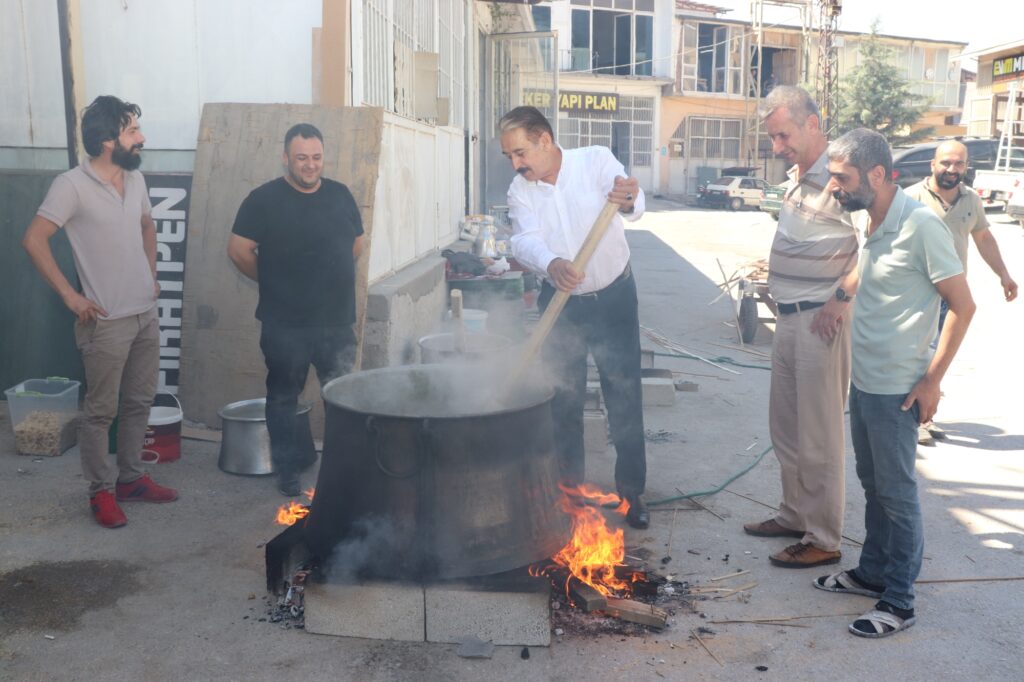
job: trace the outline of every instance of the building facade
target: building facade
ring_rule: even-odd
[[[783,162],[774,158],[757,118],[759,99],[777,85],[798,85],[816,82],[818,45],[816,33],[797,26],[762,26],[760,57],[757,48],[757,28],[753,22],[725,19],[726,9],[684,0],[677,0],[673,25],[672,52],[675,56],[672,85],[662,98],[662,121],[658,132],[660,167],[658,190],[669,195],[692,196],[700,183],[718,177],[725,168],[752,173],[776,183],[786,176]],[[966,43],[884,35],[878,38],[891,49],[896,65],[910,83],[914,94],[932,103],[919,125],[937,127],[937,134],[954,134],[963,130],[954,124],[962,109],[959,57]],[[860,63],[859,46],[867,35],[840,31],[836,37],[840,91],[843,79]]]

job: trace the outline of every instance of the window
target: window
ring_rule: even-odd
[[[571,31],[571,42],[569,52],[562,57],[562,70],[586,71],[591,69],[596,73],[620,75],[653,75],[653,0],[572,0]],[[576,5],[587,8],[577,10]]]
[[[689,130],[690,136],[689,149],[691,158],[706,159],[740,159],[740,140],[742,132],[742,122],[738,119],[725,119],[698,117],[690,117],[689,121],[690,125]]]
[[[433,2],[392,2],[388,0],[361,0],[360,12],[362,27],[363,67],[361,77],[361,99],[363,103],[380,107],[400,115],[413,117],[415,112],[413,102],[414,52],[438,52],[438,97],[449,98],[449,120],[451,125],[463,126],[465,96],[464,61],[465,24],[461,0],[437,0]]]
[[[575,111],[569,112],[559,119],[558,143],[566,149],[596,145],[618,148],[621,154],[623,149],[629,149],[626,158],[619,158],[627,168],[651,167],[653,160],[653,132],[654,98],[620,95],[618,111],[614,119],[601,112]],[[628,140],[623,143],[623,136]]]
[[[699,22],[683,24],[683,31],[681,87],[683,91],[715,92],[738,95],[742,92],[742,79],[744,36],[740,27]]]

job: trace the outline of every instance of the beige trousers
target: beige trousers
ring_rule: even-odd
[[[116,482],[128,483],[143,476],[140,458],[151,405],[157,388],[159,368],[159,330],[156,306],[149,311],[129,317],[75,324],[76,342],[83,360],[87,389],[79,431],[79,444],[83,474],[89,484],[89,496],[103,490],[113,490]],[[116,466],[108,452],[108,429],[116,414],[118,418]]]
[[[783,498],[776,521],[784,527],[805,532],[802,542],[827,551],[838,551],[841,539],[845,496],[845,455],[844,413],[850,378],[850,320],[848,312],[839,332],[829,343],[809,330],[817,309],[778,316],[773,344],[769,412],[770,434],[781,468]]]

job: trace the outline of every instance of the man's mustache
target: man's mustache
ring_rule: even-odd
[[[525,175],[526,173],[530,171],[530,168],[525,166],[516,169],[516,172],[521,175]]]

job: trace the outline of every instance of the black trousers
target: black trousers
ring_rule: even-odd
[[[298,433],[296,413],[298,397],[305,385],[310,365],[314,366],[321,385],[350,371],[355,359],[356,341],[352,326],[296,328],[263,323],[260,342],[267,369],[266,388],[267,392],[266,417],[274,469],[279,474],[294,473],[312,464],[316,454],[308,447],[310,439],[309,433]]]
[[[605,289],[593,294],[571,296],[545,344],[543,355],[545,363],[557,382],[555,397],[552,404],[555,444],[559,455],[563,482],[575,485],[583,482],[585,471],[583,413],[586,394],[587,353],[592,353],[598,369],[613,442],[616,450],[615,480],[618,493],[623,496],[639,495],[645,491],[646,463],[642,399],[638,305],[635,280],[629,271]],[[538,301],[540,309],[545,310],[555,292],[551,284],[544,282]]]

